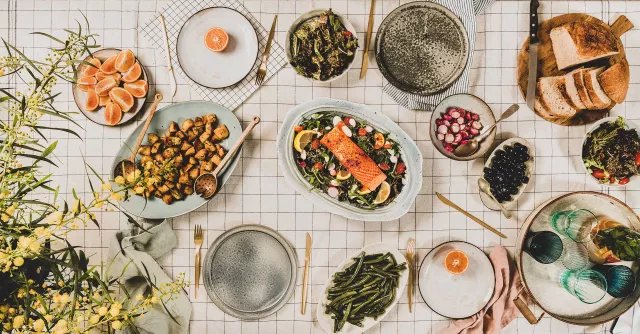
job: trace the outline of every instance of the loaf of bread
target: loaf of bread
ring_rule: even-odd
[[[567,91],[565,76],[556,76],[554,77],[543,77],[538,80],[537,88],[539,93],[540,103],[547,113],[554,117],[563,118],[569,118],[574,116],[579,110],[573,103]]]
[[[573,21],[551,29],[550,37],[552,42],[552,46],[558,68],[561,70],[577,65],[598,59],[614,55],[619,52],[616,38],[610,30],[600,25],[579,21]]]
[[[600,85],[607,96],[617,103],[622,103],[625,99],[629,87],[630,75],[627,64],[620,62],[622,63],[617,63],[601,73],[598,77]]]

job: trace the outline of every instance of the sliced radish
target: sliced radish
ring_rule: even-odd
[[[390,157],[390,162],[395,164],[396,162],[397,164],[398,159],[395,155]]]
[[[373,129],[372,127],[367,125],[365,128],[366,132],[370,133],[374,130]]]
[[[444,149],[445,147],[445,150],[449,152],[453,152],[453,147],[449,144],[445,144]]]
[[[463,117],[458,117],[456,120],[458,124],[462,124],[466,122],[465,121]]]
[[[440,126],[441,125],[444,123],[443,119],[436,119],[436,125]]]
[[[457,111],[457,108],[455,107],[450,107],[447,109],[447,113],[450,114],[455,111]]]
[[[446,127],[450,127],[451,125],[452,124],[448,121],[446,119],[443,123]]]
[[[328,165],[327,168],[330,172],[331,171],[335,170],[335,165],[336,164],[332,163]]]
[[[463,139],[465,139],[469,138],[469,133],[466,131],[460,131],[460,135],[461,135]]]
[[[458,109],[459,114],[460,112],[461,117],[464,117],[467,112],[468,111],[464,111],[466,110],[459,108],[461,109]]]
[[[455,111],[450,114],[452,118],[453,117],[455,119],[459,118],[461,114],[457,111]]]
[[[445,143],[451,144],[451,142],[452,144],[455,138],[453,134],[446,134],[445,137]]]
[[[325,130],[331,130],[331,128],[332,127],[329,126],[325,127]]]
[[[346,123],[352,127],[355,127],[356,125],[356,120],[351,117],[346,117],[345,120]]]
[[[329,183],[330,187],[331,186],[337,187],[339,184],[340,183],[336,180],[331,180]]]
[[[329,172],[331,176],[334,176],[338,173],[334,170],[336,169],[332,170],[329,171]]]
[[[450,115],[445,115],[447,114],[443,115],[444,120],[448,121],[452,121],[453,119],[454,118]]]
[[[479,119],[479,115],[475,113],[472,113],[472,116],[471,116],[474,121],[478,121]]]
[[[443,134],[443,135],[447,133],[448,129],[449,128],[445,125],[442,125],[438,126],[438,132],[439,134]]]
[[[352,137],[352,132],[349,128],[348,126],[342,126],[342,130],[348,137]]]
[[[467,121],[471,121],[472,119],[471,112],[467,112],[464,117]]]
[[[472,127],[470,129],[470,134],[475,136],[476,135],[480,134],[479,133],[479,130]]]
[[[457,134],[454,139],[454,143],[453,141],[454,144],[459,144],[462,140],[462,136],[459,134]]]
[[[466,129],[467,125],[465,124],[461,124],[460,127],[461,132],[462,131]]]
[[[445,138],[445,134],[438,133],[437,136],[438,140],[443,141]]]
[[[302,160],[306,160],[307,155],[306,150],[302,150],[301,155],[300,153],[300,157]]]
[[[333,124],[334,126],[338,124],[338,123],[343,120],[338,116],[336,116],[338,115],[334,116],[333,120]]]
[[[460,127],[458,123],[453,123],[450,128],[451,130],[454,134],[459,132],[460,131]]]
[[[479,130],[482,129],[483,125],[479,121],[475,121],[470,125],[474,128]]]
[[[329,187],[327,191],[328,195],[334,198],[337,198],[339,194],[339,190],[338,189],[334,187]]]
[[[460,145],[463,145],[468,143],[470,141],[466,140],[462,140],[460,143]]]

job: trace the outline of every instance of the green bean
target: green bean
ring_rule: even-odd
[[[343,285],[347,285],[349,284],[355,279],[359,272],[361,268],[364,261],[364,256],[365,254],[366,253],[362,252],[358,262],[358,264],[355,270],[351,277],[346,283],[342,284]]]

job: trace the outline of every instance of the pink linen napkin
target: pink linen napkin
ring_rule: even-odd
[[[505,248],[500,245],[495,245],[491,251],[489,257],[493,265],[495,273],[495,289],[494,293],[486,307],[472,317],[454,321],[451,325],[443,330],[441,334],[496,334],[501,332],[504,327],[517,317],[518,311],[513,301],[517,296],[521,285],[519,274],[515,267],[513,262],[509,257]],[[529,305],[529,300],[522,296]]]

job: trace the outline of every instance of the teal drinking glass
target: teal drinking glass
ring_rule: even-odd
[[[591,231],[598,223],[598,219],[591,211],[584,209],[579,209],[577,210],[567,210],[554,213],[551,219],[551,225],[555,231],[564,236],[568,237],[578,243],[585,243],[591,240],[592,236]]]
[[[600,272],[589,269],[576,271],[568,270],[560,274],[560,282],[563,288],[583,302],[587,304],[592,304],[601,300],[607,294],[607,282],[605,277]]]
[[[553,232],[549,231],[541,231],[537,232],[529,232],[526,236],[523,247],[524,252],[525,252],[531,256],[538,262],[544,264],[549,264],[558,260],[563,255],[563,243],[561,238]]]
[[[607,293],[615,298],[623,298],[631,294],[635,290],[636,284],[636,275],[632,269],[623,265],[598,265],[591,268],[597,271],[604,275],[607,282]]]

